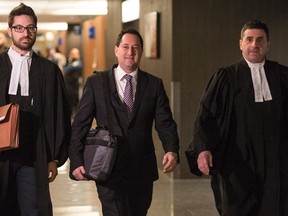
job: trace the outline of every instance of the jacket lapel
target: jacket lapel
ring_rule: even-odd
[[[116,110],[120,109],[120,110],[125,108],[123,106],[121,100],[122,99],[120,99],[117,91],[116,84],[114,76],[114,68],[111,69],[113,70],[110,70],[108,75],[109,79],[108,77],[109,92],[112,105],[116,108]]]
[[[114,74],[114,68],[116,67],[113,67],[109,72],[108,78],[109,86],[109,91],[112,108],[113,108],[116,114],[117,115],[121,125],[124,127],[122,128],[128,128],[129,124],[128,117],[126,111],[122,102],[119,96],[117,91],[115,79]]]
[[[139,69],[138,72],[137,82],[137,86],[134,105],[133,111],[133,115],[132,119],[134,118],[140,105],[143,98],[143,96],[147,88],[148,82],[147,78],[146,77],[143,72]]]

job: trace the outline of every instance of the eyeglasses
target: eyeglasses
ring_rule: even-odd
[[[33,33],[35,33],[37,31],[37,27],[33,26],[29,26],[25,27],[21,25],[18,25],[10,27],[13,28],[16,32],[21,33],[23,33],[25,29],[30,32]]]

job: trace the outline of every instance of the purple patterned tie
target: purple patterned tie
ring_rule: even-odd
[[[124,100],[123,100],[126,110],[127,111],[129,120],[131,120],[132,116],[133,104],[133,90],[132,81],[131,83],[132,76],[127,74],[123,77],[126,79],[126,83],[124,91]]]

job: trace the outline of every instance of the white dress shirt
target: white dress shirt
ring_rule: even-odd
[[[124,77],[127,73],[118,66],[118,67],[114,69],[114,73],[116,84],[117,91],[122,102],[123,102],[124,92],[125,86],[127,81],[126,80]],[[132,80],[133,92],[133,102],[135,99],[135,95],[136,91],[137,81],[138,69],[137,69],[131,73],[128,74],[132,76]]]

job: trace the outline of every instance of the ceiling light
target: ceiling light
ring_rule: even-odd
[[[39,31],[43,31],[52,30],[50,31],[56,30],[54,31],[58,30],[62,30],[64,31],[68,29],[68,24],[65,22],[48,22],[50,23],[39,22],[37,25],[38,32]],[[0,30],[7,30],[8,26],[8,23],[0,23]]]
[[[38,30],[61,30],[66,31],[68,28],[68,24],[65,22],[53,22],[45,23],[41,22],[37,24],[37,25]]]
[[[140,15],[140,5],[139,0],[127,0],[123,2],[122,3],[122,22],[124,23],[139,19]]]
[[[53,41],[55,37],[55,36],[53,32],[51,32],[49,31],[45,33],[45,37],[47,41]]]
[[[57,0],[53,0],[31,1],[22,0],[23,3],[33,8],[37,16],[40,15],[106,15],[108,10],[108,4],[107,0],[75,0],[71,1]],[[1,1],[0,15],[8,15],[13,8],[19,5],[19,1],[13,0],[5,1]]]

